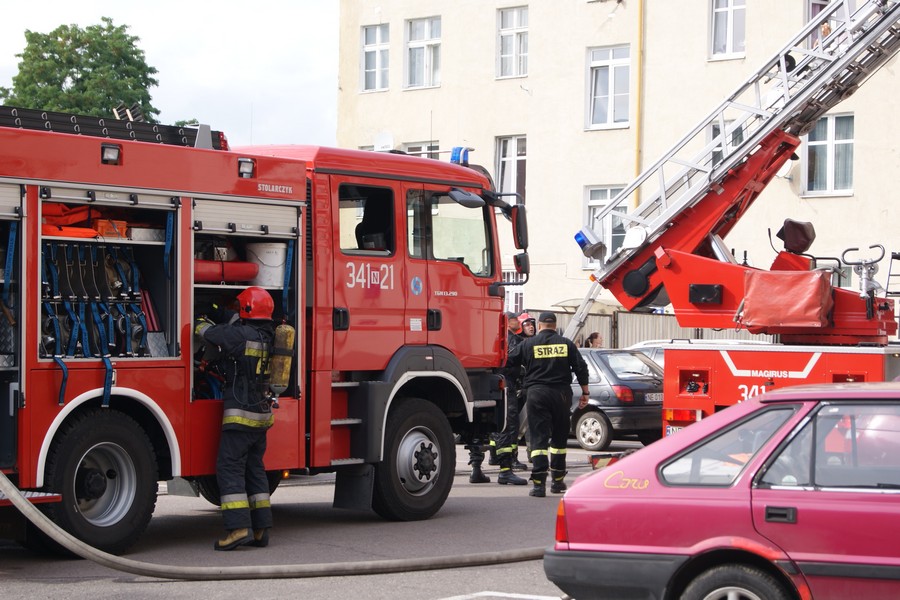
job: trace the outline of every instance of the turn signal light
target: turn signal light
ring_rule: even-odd
[[[557,543],[568,543],[568,538],[565,514],[564,501],[560,500],[557,510],[555,532],[555,538]]]
[[[693,422],[697,420],[697,411],[686,409],[663,409],[663,420],[669,422]]]

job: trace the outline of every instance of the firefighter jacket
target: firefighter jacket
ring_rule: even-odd
[[[521,386],[522,373],[522,369],[521,365],[516,365],[510,366],[509,359],[505,366],[501,369],[501,373],[507,381],[509,385],[517,389]],[[522,342],[524,338],[518,334],[508,331],[508,354],[511,354],[516,346]]]
[[[254,320],[244,319],[228,324],[213,325],[202,330],[201,334],[204,340],[219,347],[223,355],[222,361],[224,369],[225,382],[223,392],[224,406],[223,429],[232,429],[258,431],[268,429],[275,422],[270,403],[266,395],[268,366],[274,339],[274,323],[270,320]]]
[[[571,373],[575,374],[580,385],[586,386],[589,380],[588,367],[577,347],[573,342],[551,329],[543,329],[534,336],[521,341],[510,353],[507,366],[522,365],[525,370],[523,389],[533,385],[567,386],[571,385]]]

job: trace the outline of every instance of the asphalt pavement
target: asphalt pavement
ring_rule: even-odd
[[[213,552],[211,543],[222,533],[218,509],[203,499],[170,495],[162,485],[155,514],[147,530],[126,558],[165,565],[230,567],[228,566],[318,564],[450,556],[552,546],[559,496],[550,494],[544,499],[528,497],[529,486],[497,485],[498,467],[485,466],[492,483],[475,485],[468,482],[467,453],[458,445],[456,476],[451,494],[441,511],[429,520],[413,522],[387,522],[370,511],[349,511],[332,508],[333,475],[293,476],[282,483],[272,498],[275,524],[268,549],[243,547],[231,552]],[[0,541],[0,588],[2,597],[89,599],[106,598],[252,598],[257,599],[295,597],[335,600],[362,598],[369,600],[542,600],[559,599],[563,594],[544,577],[542,560],[486,566],[377,575],[308,578],[195,582],[152,578],[114,571],[82,559],[65,559],[36,555],[12,542]],[[568,451],[569,482],[591,470],[589,455],[572,442]],[[610,450],[641,447],[636,441],[616,444]]]

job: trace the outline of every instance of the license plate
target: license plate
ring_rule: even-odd
[[[666,431],[665,435],[668,436],[672,435],[683,429],[683,427],[667,425],[666,427]]]
[[[645,393],[645,401],[649,403],[661,403],[663,400],[663,393]]]

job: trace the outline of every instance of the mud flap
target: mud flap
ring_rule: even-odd
[[[371,510],[374,485],[374,466],[370,464],[359,464],[343,467],[337,470],[333,506],[335,508],[358,510]]]

